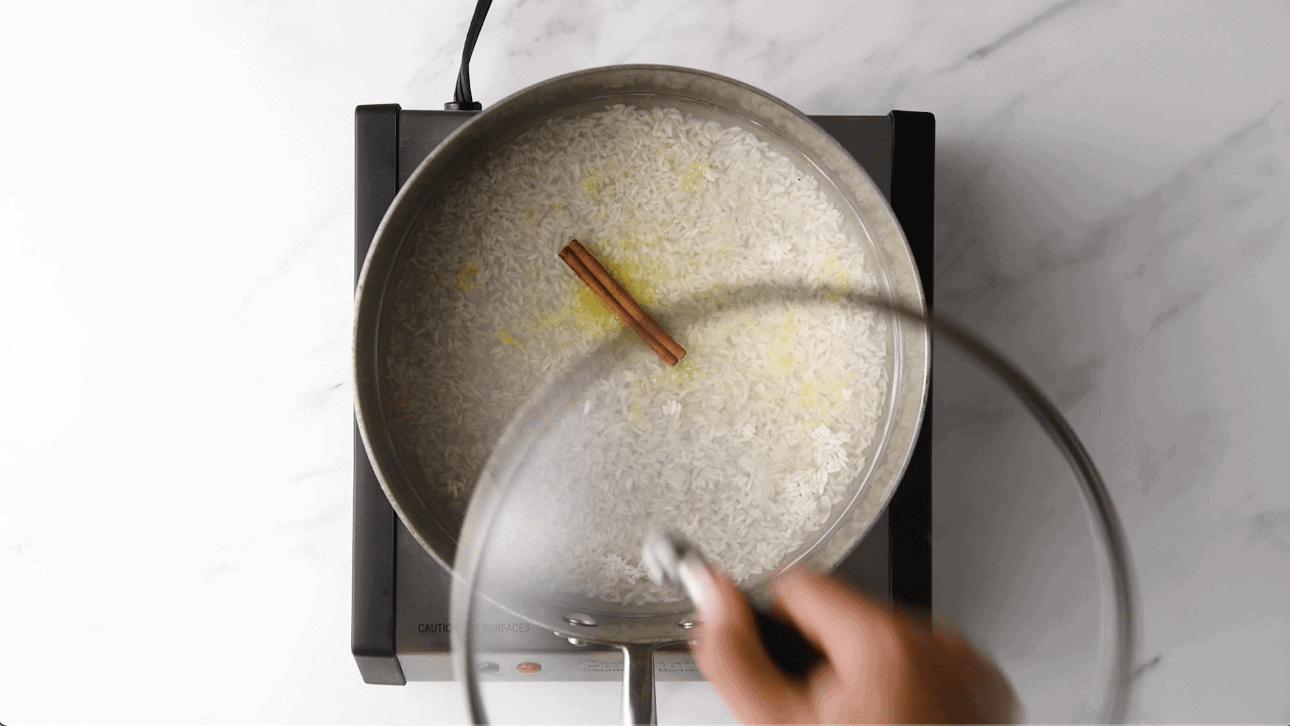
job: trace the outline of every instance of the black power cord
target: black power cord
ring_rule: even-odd
[[[469,64],[475,45],[486,15],[491,5],[492,0],[478,0],[466,37],[459,73],[454,94],[454,101],[445,104],[445,110],[481,110],[483,105],[473,100],[470,83],[469,70]]]

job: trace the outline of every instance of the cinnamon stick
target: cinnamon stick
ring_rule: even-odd
[[[630,295],[616,280],[577,240],[573,238],[567,246],[615,299],[619,302],[626,311],[673,355],[679,360],[686,355],[686,351],[672,338],[658,324]]]
[[[570,248],[566,247],[559,253],[560,257],[580,279],[613,311],[623,324],[628,326],[662,360],[669,365],[676,365],[679,359],[673,354],[638,321],[631,315],[619,300],[615,298]]]

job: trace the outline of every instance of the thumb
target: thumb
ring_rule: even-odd
[[[700,620],[692,650],[696,662],[703,673],[737,716],[744,722],[784,722],[792,719],[786,717],[802,699],[801,686],[786,677],[773,662],[762,644],[751,607],[743,594],[729,577],[709,565],[699,576],[702,593],[698,606]]]

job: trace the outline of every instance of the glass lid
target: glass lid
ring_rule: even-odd
[[[902,334],[927,328],[921,313],[897,309],[886,301],[859,296],[768,296],[761,292],[753,305],[677,310],[665,323],[677,340],[724,340],[724,346],[695,347],[675,366],[668,366],[629,332],[609,341],[544,387],[511,421],[484,468],[463,525],[455,567],[452,600],[454,663],[475,719],[514,722],[651,722],[659,714],[655,680],[690,679],[695,672],[685,647],[696,613],[682,590],[652,583],[641,559],[642,538],[649,527],[669,528],[692,540],[757,600],[767,579],[795,562],[836,564],[863,537],[902,474],[913,444],[892,450],[902,388],[910,381],[900,355],[873,355],[879,342],[899,349]],[[1078,684],[1087,712],[1104,721],[1122,719],[1127,703],[1127,676],[1133,656],[1133,606],[1126,547],[1109,498],[1091,461],[1058,411],[1013,366],[955,325],[936,318],[933,330],[994,389],[975,381],[976,405],[1029,411],[1030,444],[1045,451],[1032,475],[1086,503],[1076,521],[1088,535],[1094,619],[1077,623],[1092,639],[1092,667]],[[1059,681],[1005,645],[1000,663],[1018,689],[1026,717],[1051,718],[1026,700]],[[998,621],[968,611],[961,600],[952,603],[968,636],[992,652],[999,650]],[[664,701],[711,692],[707,684],[663,684]],[[937,491],[952,484],[941,473],[956,447],[939,440]],[[783,380],[775,365],[811,365],[810,374]],[[989,476],[987,462],[973,460],[980,471],[963,482]],[[1035,582],[998,582],[999,587],[1038,587]],[[965,585],[951,594],[966,598],[973,589]],[[953,418],[936,412],[938,428]],[[937,568],[949,556],[937,548]],[[816,336],[831,329],[850,334]]]

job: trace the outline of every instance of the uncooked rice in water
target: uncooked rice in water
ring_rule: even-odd
[[[871,292],[878,289],[873,264],[815,178],[748,131],[688,116],[674,109],[640,109],[622,105],[582,116],[551,119],[485,157],[426,214],[395,297],[395,324],[386,359],[399,436],[417,458],[432,496],[460,520],[488,454],[512,415],[539,385],[621,330],[621,325],[556,256],[572,237],[583,243],[689,352],[679,365],[669,369],[646,351],[596,386],[576,413],[594,446],[572,443],[562,466],[605,477],[602,490],[559,499],[561,524],[576,534],[551,582],[592,597],[631,605],[676,597],[651,585],[638,559],[643,524],[663,522],[689,537],[740,583],[775,569],[825,523],[867,465],[866,454],[879,429],[887,395],[888,327],[882,315],[838,305],[806,305],[768,293],[754,306],[732,311],[722,292],[747,286]]]

